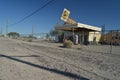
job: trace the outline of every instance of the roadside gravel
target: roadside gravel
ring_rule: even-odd
[[[115,55],[111,54],[98,53],[97,51],[91,51],[83,49],[77,49],[71,48],[73,49],[65,48],[61,48],[62,44],[55,43],[41,42],[42,41],[35,43],[37,42],[27,42],[16,40],[10,39],[0,38],[0,47],[0,52],[2,56],[0,59],[0,62],[2,62],[2,65],[0,65],[0,70],[5,73],[1,73],[0,71],[0,78],[3,80],[9,80],[7,79],[10,78],[10,80],[20,78],[19,80],[27,80],[31,78],[32,79],[37,80],[41,79],[46,80],[73,80],[77,79],[82,80],[120,80],[120,56]],[[12,77],[7,74],[7,71],[11,72],[12,74],[10,75],[14,75],[16,76]],[[6,74],[8,75],[8,78],[5,79],[4,79],[3,75],[7,75]],[[5,68],[9,69],[10,70],[5,71],[3,70],[7,70]],[[15,57],[18,60],[14,60]],[[117,53],[120,49],[116,49],[118,50]],[[13,59],[10,58],[8,57],[12,57]],[[12,60],[9,60],[7,59],[11,59]],[[5,66],[6,64],[6,67],[2,67]],[[10,68],[8,67],[11,66]],[[4,55],[3,53],[4,51]],[[34,65],[34,69],[33,67]]]

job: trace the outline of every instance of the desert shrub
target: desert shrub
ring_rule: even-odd
[[[27,42],[32,42],[32,40],[33,39],[29,38],[28,37]]]
[[[63,46],[67,48],[71,48],[73,46],[73,42],[69,40],[66,40],[63,45]]]
[[[26,39],[24,38],[21,40],[26,41]]]

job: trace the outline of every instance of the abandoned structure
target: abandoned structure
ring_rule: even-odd
[[[66,38],[68,40],[72,40],[70,41],[76,42],[76,44],[85,44],[86,45],[90,43],[90,44],[96,42],[94,43],[98,43],[100,39],[101,35],[100,33],[101,29],[101,28],[93,26],[80,23],[75,23],[77,24],[65,24],[61,26],[56,26],[55,29],[57,30],[61,30],[65,33],[62,35],[63,39]],[[75,40],[77,37],[77,42]]]
[[[57,41],[60,41],[62,37],[63,41],[65,41],[65,39],[73,41],[75,44],[86,44],[87,45],[89,43],[95,43],[99,42],[101,36],[100,32],[101,30],[102,29],[94,26],[93,26],[80,23],[76,22],[76,21],[69,17],[70,13],[70,11],[65,8],[64,8],[63,12],[60,18],[64,23],[64,24],[60,26],[56,26],[55,28],[56,30],[60,30],[64,32],[59,39],[57,38],[56,37]]]
[[[103,34],[101,36],[100,42],[103,44],[109,44],[116,45],[120,45],[120,30],[112,30],[108,32],[109,33]]]

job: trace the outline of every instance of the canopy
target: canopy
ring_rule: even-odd
[[[97,32],[101,31],[101,28],[93,26],[80,23],[76,23],[78,24],[68,24],[61,26],[56,26],[55,29],[58,30],[70,31],[74,31],[72,30],[77,31],[84,31],[82,30],[87,31],[99,31]]]

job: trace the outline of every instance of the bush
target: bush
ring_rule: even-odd
[[[30,39],[27,39],[27,42],[32,42],[32,39],[28,38]]]
[[[64,42],[63,46],[67,48],[71,48],[73,46],[73,42],[69,40],[68,40]]]

